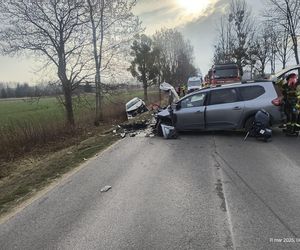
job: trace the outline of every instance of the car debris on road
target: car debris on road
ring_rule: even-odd
[[[154,130],[155,122],[154,113],[149,111],[145,112],[145,113],[137,115],[136,117],[114,127],[112,131],[111,131],[114,135],[119,136],[122,138],[129,137],[154,137]]]
[[[109,191],[112,187],[112,186],[107,185],[101,189],[100,192],[105,192]]]

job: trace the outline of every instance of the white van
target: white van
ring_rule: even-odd
[[[202,88],[203,81],[201,76],[197,76],[195,77],[190,77],[188,80],[187,87],[188,93],[190,93],[196,90],[198,90]]]

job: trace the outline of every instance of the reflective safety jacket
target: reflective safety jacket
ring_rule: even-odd
[[[279,86],[282,92],[284,99],[285,103],[292,108],[294,108],[300,111],[300,85],[298,84],[297,84],[293,86],[289,86],[286,81],[280,81],[279,83],[278,81],[278,86]]]

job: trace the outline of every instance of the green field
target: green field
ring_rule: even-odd
[[[77,126],[70,129],[66,122],[64,107],[58,99],[54,97],[46,97],[38,99],[0,99],[0,136],[1,140],[0,147],[0,160],[12,159],[16,156],[29,152],[36,147],[41,147],[46,144],[53,143],[70,138],[74,138],[92,130],[94,126],[95,108],[95,96],[91,94],[73,98],[73,102],[75,121]],[[108,95],[104,96],[103,105],[103,120],[102,125],[107,126],[121,122],[126,119],[125,107],[125,103],[134,97],[143,97],[143,91],[120,91],[112,95]],[[148,95],[150,102],[158,102],[158,91],[149,91]]]
[[[16,124],[24,122],[38,122],[40,123],[52,121],[64,121],[65,117],[65,113],[64,108],[57,98],[53,97],[46,97],[38,99],[11,99],[13,100],[5,99],[0,99],[0,128],[2,128]],[[74,98],[73,101],[75,117],[76,118],[80,117],[82,114],[93,113],[94,111],[95,99],[93,95],[85,95],[78,98]],[[107,96],[104,99],[104,108],[112,104],[122,105],[124,106],[127,101],[136,96],[143,98],[143,92],[141,91],[127,92],[125,91],[115,95]],[[154,92],[150,92],[151,95]]]
[[[0,102],[0,125],[1,127],[14,124],[14,123],[19,122],[30,120],[37,120],[42,121],[40,120],[59,119],[63,119],[64,114],[63,107],[59,103],[56,98],[42,98],[38,101],[34,101],[32,102],[24,100],[26,99],[2,100]]]

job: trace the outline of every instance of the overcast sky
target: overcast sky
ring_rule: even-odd
[[[204,75],[208,70],[212,62],[214,41],[217,35],[216,28],[217,22],[231,0],[138,0],[138,3],[133,12],[139,16],[143,23],[143,25],[146,29],[146,33],[150,35],[162,28],[176,28],[181,31],[186,38],[189,39],[194,47],[195,55],[195,65],[201,69]],[[0,81],[25,81],[33,83],[40,81],[41,75],[36,72],[37,64],[34,59],[22,57],[16,58],[2,57],[0,59]],[[251,7],[254,14],[258,15],[262,9],[264,0],[246,0]]]

